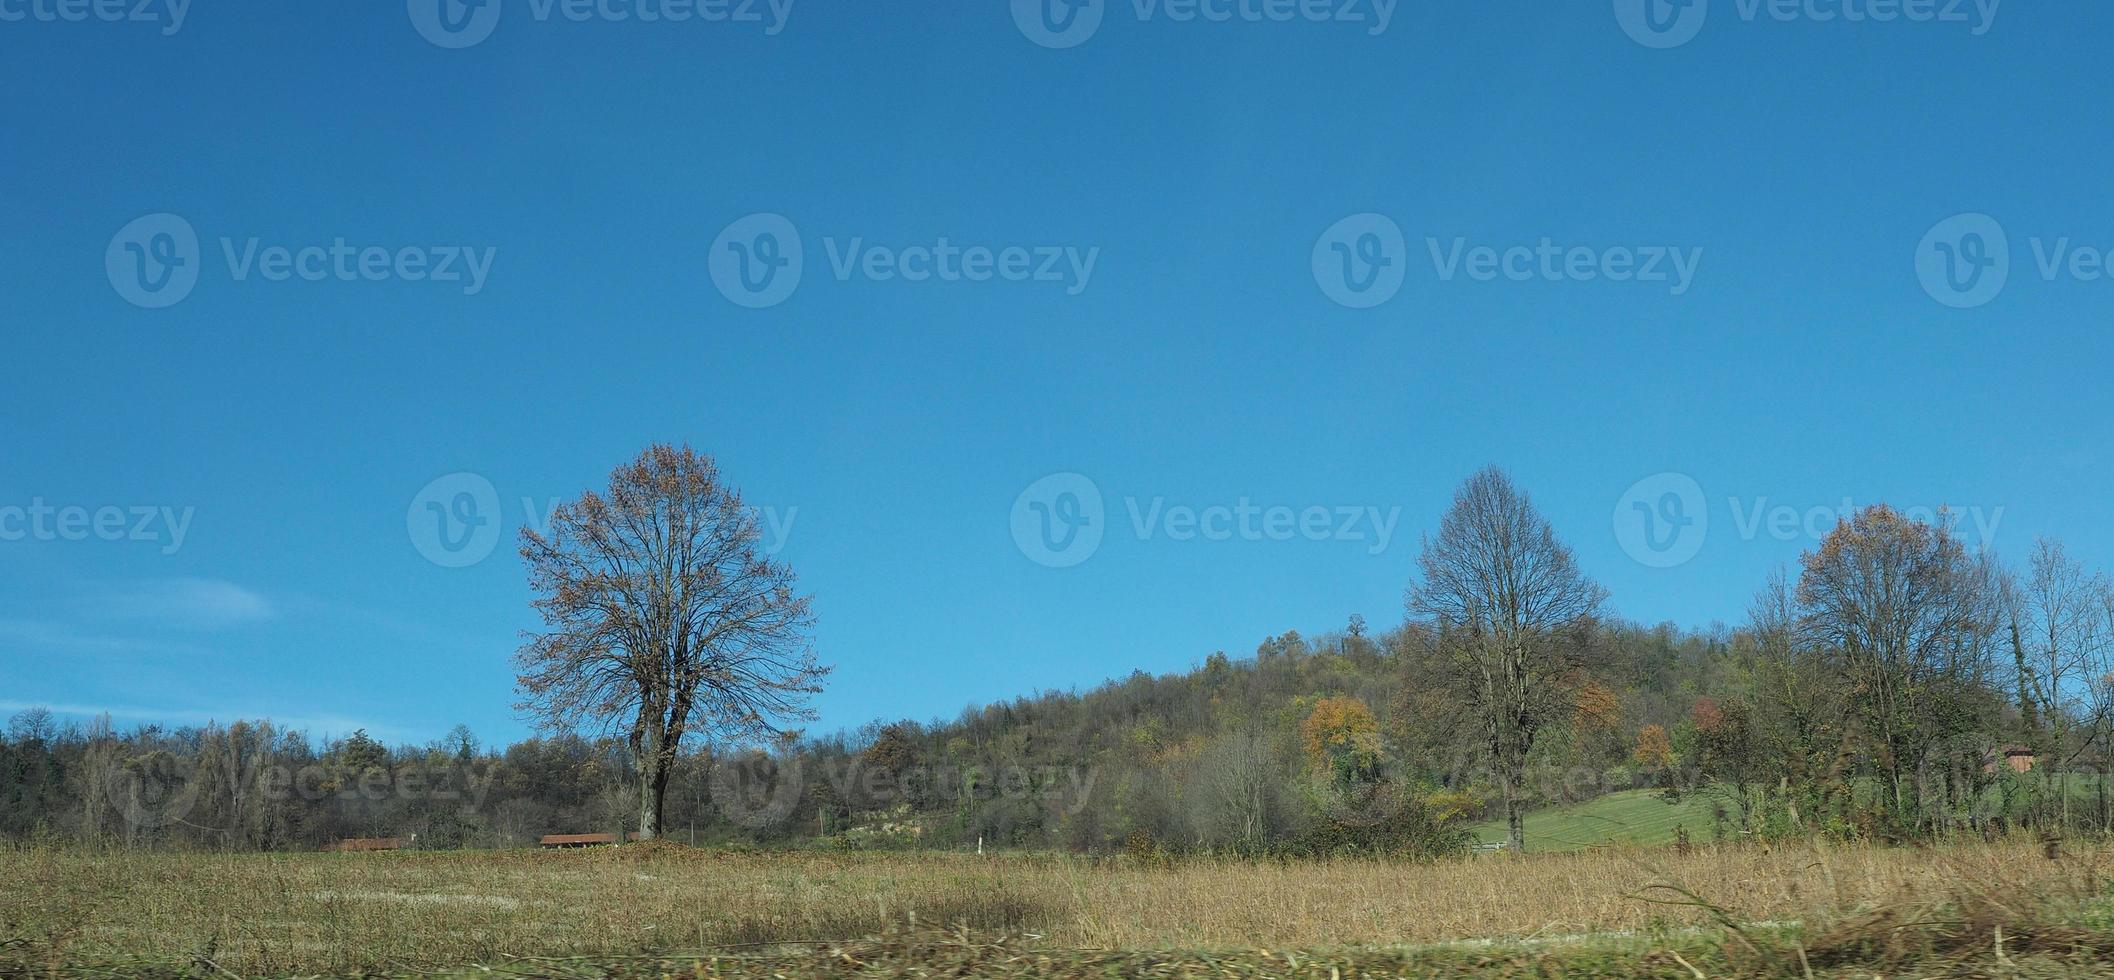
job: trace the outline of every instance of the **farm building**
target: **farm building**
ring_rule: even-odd
[[[2031,771],[2037,763],[2037,757],[2030,747],[2019,745],[2010,745],[1992,753],[1984,765],[1984,773],[1994,773],[2001,767],[2007,767],[2015,773],[2025,773]]]

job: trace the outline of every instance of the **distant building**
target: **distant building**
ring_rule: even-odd
[[[1984,773],[1996,773],[2001,765],[2016,773],[2025,773],[2030,771],[2037,765],[2037,757],[2030,747],[2019,745],[2010,745],[1994,753],[1984,763]]]

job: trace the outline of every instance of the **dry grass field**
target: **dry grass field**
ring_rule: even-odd
[[[0,849],[0,975],[285,975],[497,970],[530,975],[782,974],[802,974],[905,975],[967,956],[972,976],[1072,970],[1083,975],[1252,976],[1443,972],[1457,966],[1507,964],[1528,972],[1695,975],[1698,970],[1825,972],[1871,958],[1991,949],[1996,964],[2047,963],[2075,972],[2100,953],[2101,872],[2114,862],[2114,850],[2069,844],[2056,859],[2024,842],[1914,849],[1819,846],[1496,856],[1432,864],[1196,862],[1160,867],[1052,856],[928,854],[727,854],[656,845],[582,851],[253,855],[106,853],[61,849]],[[2010,928],[2011,952],[1987,941]]]

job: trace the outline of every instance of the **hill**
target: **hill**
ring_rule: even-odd
[[[1407,627],[1370,638],[1355,619],[1351,628],[1309,639],[1295,632],[1266,638],[1247,659],[1215,652],[1189,671],[1156,676],[1142,672],[1081,692],[1053,692],[965,710],[956,720],[883,724],[803,742],[797,755],[811,786],[820,771],[824,785],[785,826],[787,836],[822,835],[854,847],[884,843],[874,826],[910,827],[919,845],[989,845],[1072,850],[1299,852],[1463,847],[1493,807],[1477,724],[1466,708],[1446,702],[1419,672],[1431,669],[1415,652],[1422,640]],[[1724,634],[1681,634],[1672,629],[1603,624],[1591,681],[1603,695],[1595,716],[1543,735],[1533,760],[1541,770],[1565,775],[1525,788],[1530,805],[1574,805],[1648,781],[1631,756],[1639,728],[1681,731],[1700,692],[1729,686],[1747,652]],[[1531,831],[1591,841],[1564,821],[1539,818]],[[1641,806],[1612,813],[1631,823],[1664,814]]]
[[[1462,848],[1493,805],[1473,714],[1436,693],[1410,627],[1370,636],[1355,617],[1347,628],[1310,639],[1295,632],[1265,638],[1247,658],[1214,652],[1188,670],[1155,676],[1141,671],[1082,692],[1048,692],[966,709],[953,720],[901,721],[748,749],[690,748],[675,762],[664,829],[677,842],[855,849],[982,847],[1089,852],[1260,854],[1430,852]],[[426,746],[385,746],[361,733],[322,743],[266,722],[121,732],[104,722],[81,729],[32,710],[16,717],[0,740],[0,837],[23,839],[39,833],[180,847],[309,851],[346,837],[416,837],[421,848],[520,846],[548,833],[622,832],[636,828],[637,800],[627,746],[620,738],[544,737],[485,750],[466,729]],[[1640,726],[1679,731],[1700,692],[1732,689],[1746,651],[1739,638],[1612,623],[1596,633],[1592,682],[1601,693],[1593,717],[1543,734],[1532,761],[1547,771],[1589,775],[1526,787],[1529,804],[1577,804],[1642,781],[1631,751]],[[1576,837],[1557,822],[1550,836]]]

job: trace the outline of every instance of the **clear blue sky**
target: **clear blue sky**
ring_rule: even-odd
[[[2011,556],[2050,533],[2093,562],[2112,560],[2114,284],[2087,258],[2043,278],[2035,249],[2114,247],[2106,3],[2003,4],[1990,22],[1823,20],[1711,0],[1699,32],[1668,48],[1635,42],[1610,4],[1392,4],[1390,24],[1285,22],[1174,20],[1180,8],[1109,1],[1083,44],[1049,49],[1002,0],[940,5],[798,0],[775,35],[767,23],[581,20],[507,0],[479,44],[429,44],[405,3],[197,4],[157,22],[65,22],[61,0],[0,0],[0,271],[7,366],[0,394],[0,711],[31,703],[181,722],[265,715],[337,735],[359,724],[395,740],[426,740],[463,721],[489,740],[518,738],[508,657],[533,617],[510,543],[464,568],[429,561],[415,542],[430,480],[465,471],[490,482],[507,542],[532,501],[578,494],[652,440],[690,441],[791,528],[779,552],[816,596],[818,653],[837,666],[818,728],[953,714],[967,704],[1248,652],[1268,633],[1396,623],[1418,545],[1462,477],[1495,461],[1526,485],[1625,617],[1698,626],[1737,619],[1767,571],[1811,542],[1747,527],[1756,511],[1876,502],[1980,508]],[[905,281],[834,269],[849,246],[938,246],[1055,246],[1095,262],[1082,281]],[[1624,269],[1620,248],[1702,250],[1685,288],[1513,264],[1524,281],[1470,277],[1471,250],[1547,240],[1595,272]],[[783,215],[805,255],[797,290],[752,310],[715,285],[714,264],[759,241],[750,214]],[[1710,526],[1690,557],[1661,569],[1624,548],[1616,516],[1690,492],[1663,472],[1692,478]],[[1371,212],[1401,230],[1391,297],[1329,288],[1332,225]],[[162,309],[134,304],[121,284],[133,263],[185,257],[135,218],[178,214],[200,240],[191,291]],[[1036,561],[1035,532],[1065,530],[1085,496],[1019,499],[1031,483],[1075,472],[1102,501],[1101,542],[1077,563]],[[266,279],[262,249],[334,245],[388,248],[377,278]],[[1933,255],[1982,270],[2007,245],[2009,282],[1950,306],[1918,279]],[[479,287],[398,276],[397,253],[437,266],[442,245],[491,256]],[[1237,523],[1243,498],[1258,508],[1330,508],[1329,533],[1313,533]],[[1341,507],[1399,513],[1384,548],[1373,520],[1336,535]],[[1393,245],[1363,218],[1340,241],[1354,259]],[[1183,507],[1230,540],[1182,536]],[[124,508],[124,531],[91,524],[101,507]]]

